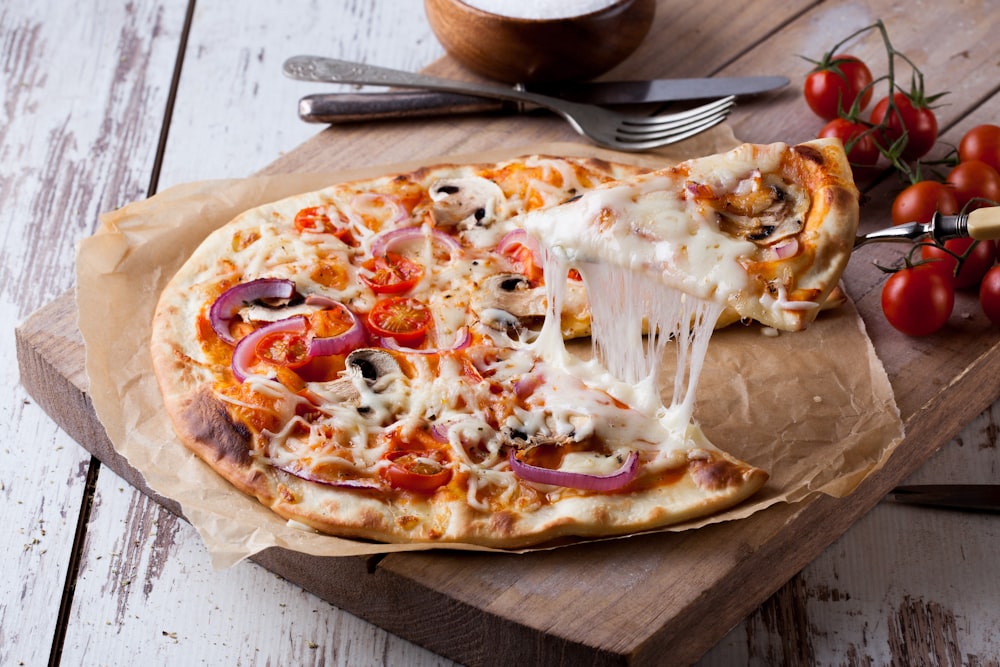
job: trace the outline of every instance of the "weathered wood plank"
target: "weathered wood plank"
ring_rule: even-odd
[[[451,663],[330,605],[249,561],[224,572],[213,571],[199,536],[189,525],[145,497],[105,468],[100,475],[78,580],[76,598],[64,649],[65,664],[194,664],[245,664],[249,663],[371,665],[387,664],[444,665]],[[439,46],[427,35],[420,39],[424,48],[414,48],[414,27],[422,20],[422,6],[376,8],[367,3],[326,3],[314,6],[246,2],[235,16],[230,7],[200,4],[194,17],[159,184],[161,189],[181,181],[247,175],[320,130],[297,120],[295,113],[299,89],[280,74],[280,63],[319,35],[348,59],[374,58],[391,66],[413,69],[441,54]],[[354,581],[366,574],[361,559],[352,562]],[[370,52],[373,44],[396,45],[377,54]],[[233,48],[233,34],[240,34],[239,48]]]
[[[166,99],[177,34],[168,27],[173,11],[154,2],[126,6],[112,3],[44,0],[32,2],[17,1],[0,6],[0,179],[0,318],[4,335],[0,337],[0,383],[10,391],[0,410],[6,443],[0,455],[0,519],[8,529],[0,547],[5,566],[0,582],[0,664],[45,664],[52,650],[67,575],[91,457],[41,410],[19,384],[13,332],[15,323],[73,285],[74,241],[93,232],[98,213],[144,195],[157,144],[157,130]]]

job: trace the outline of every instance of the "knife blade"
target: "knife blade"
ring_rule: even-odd
[[[471,113],[512,113],[524,110],[517,103],[497,101],[466,95],[428,91],[393,91],[372,93],[321,93],[304,96],[299,103],[299,117],[308,122],[333,123]],[[788,85],[790,79],[780,76],[752,76],[748,77],[723,77],[577,83],[530,87],[531,91],[584,103],[616,105],[703,99],[731,95],[750,95],[776,90]]]
[[[984,512],[1000,512],[1000,484],[932,484],[930,485],[919,485],[897,486],[890,494],[893,500],[900,503],[960,510]]]

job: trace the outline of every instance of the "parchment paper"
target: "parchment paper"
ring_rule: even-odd
[[[250,207],[343,181],[411,170],[416,163],[329,174],[300,174],[202,182],[181,185],[103,216],[97,233],[79,244],[77,262],[77,299],[92,403],[114,446],[145,479],[151,490],[176,501],[204,541],[216,568],[227,567],[266,548],[276,546],[320,556],[347,556],[433,548],[482,549],[473,545],[377,544],[322,535],[295,527],[236,490],[178,442],[165,413],[152,368],[148,346],[152,316],[162,287],[208,233]],[[678,531],[745,517],[780,502],[798,502],[818,492],[843,497],[885,462],[902,438],[902,425],[888,380],[852,303],[823,314],[806,332],[772,335],[760,326],[732,326],[713,335],[698,392],[695,416],[715,445],[771,473],[769,483],[747,503],[726,512],[664,529]],[[423,161],[429,163],[494,161],[525,154],[588,155],[656,166],[727,149],[738,143],[728,129],[719,129],[655,155],[619,154],[580,144],[553,144]]]

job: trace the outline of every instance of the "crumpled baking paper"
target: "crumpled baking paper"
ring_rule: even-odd
[[[98,232],[79,243],[77,269],[79,325],[86,346],[86,367],[93,406],[116,449],[156,492],[179,503],[185,516],[200,533],[216,567],[227,567],[270,546],[321,556],[352,556],[434,548],[483,549],[473,545],[382,544],[332,537],[295,527],[232,487],[179,442],[163,408],[149,353],[150,322],[161,290],[205,235],[246,209],[298,193],[319,189],[332,183],[409,170],[419,165],[410,163],[340,173],[283,175],[182,184],[103,216]],[[818,493],[844,497],[886,461],[902,438],[902,425],[888,379],[852,303],[821,315],[805,332],[777,334],[757,325],[734,325],[713,335],[698,391],[695,416],[712,443],[770,473],[768,484],[749,501],[722,513],[663,529],[678,531],[746,517],[777,503],[797,502]],[[676,146],[673,153],[641,156],[614,153],[579,144],[551,144],[433,160],[423,163],[490,162],[525,154],[589,155],[656,166],[727,149],[738,143],[729,131],[716,131]],[[672,384],[672,374],[667,368],[663,377]]]

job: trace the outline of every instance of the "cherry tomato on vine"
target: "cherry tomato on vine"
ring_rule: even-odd
[[[863,110],[871,100],[872,90],[869,86],[873,80],[870,70],[866,64],[858,58],[847,54],[839,54],[823,60],[806,78],[803,91],[806,102],[813,112],[823,119],[830,120],[838,117],[841,110],[847,112],[859,97],[858,108]]]
[[[410,347],[415,347],[422,343],[432,322],[431,314],[427,307],[418,300],[408,297],[390,297],[377,302],[367,316],[369,328],[378,336],[391,337],[401,344]]]
[[[959,207],[955,196],[951,188],[938,181],[919,181],[907,187],[895,197],[892,207],[892,221],[895,226],[911,222],[929,223],[935,211],[939,211],[943,215],[952,215],[958,213]]]
[[[958,148],[959,158],[962,162],[977,160],[983,162],[1000,171],[1000,126],[989,124],[983,124],[972,128],[963,135]]]
[[[930,264],[917,264],[902,269],[892,274],[883,286],[881,301],[883,312],[888,322],[897,330],[909,336],[925,336],[941,329],[949,319],[954,306],[954,290],[944,274]]]
[[[875,166],[881,154],[878,146],[871,131],[866,134],[869,128],[862,123],[855,122],[842,118],[835,118],[827,123],[820,131],[817,136],[821,138],[839,138],[848,151],[848,160],[856,172],[855,176],[860,177],[866,171]]]
[[[990,269],[984,277],[980,286],[979,297],[982,308],[987,317],[997,326],[1000,327],[1000,264]]]
[[[906,143],[901,152],[901,156],[906,159],[915,159],[926,155],[935,144],[938,134],[938,125],[936,115],[933,110],[922,101],[914,99],[902,92],[895,92],[891,98],[896,109],[890,110],[889,97],[882,98],[873,109],[870,121],[875,126],[885,124],[882,134],[887,148],[906,135]]]
[[[943,248],[928,243],[921,246],[921,257],[926,260],[934,260],[933,265],[944,273],[955,289],[965,289],[978,286],[986,273],[995,264],[996,242],[991,240],[976,241],[970,238],[957,238],[946,241]],[[961,265],[957,272],[958,260],[954,255],[962,258]]]
[[[1000,202],[1000,172],[984,162],[977,160],[971,160],[965,162],[961,162],[952,169],[946,177],[946,181],[953,189],[960,208],[964,208],[972,199],[978,198],[994,202]],[[990,205],[985,201],[971,203],[968,208],[972,209]]]

